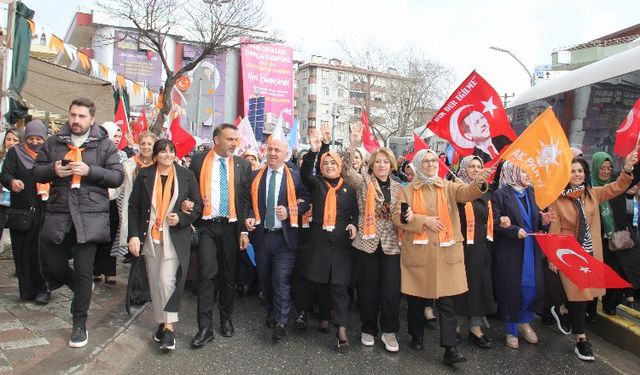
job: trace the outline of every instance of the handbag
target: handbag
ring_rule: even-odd
[[[131,316],[131,306],[141,306],[151,301],[150,289],[149,284],[145,261],[145,258],[142,254],[138,257],[133,259],[129,275],[126,294],[125,307],[126,312]]]
[[[615,252],[631,248],[635,245],[634,244],[630,232],[626,229],[618,231],[611,234],[610,238],[608,239],[609,243],[609,251]]]
[[[198,249],[197,248],[199,244],[199,232],[198,228],[192,225],[191,226],[192,231],[191,235],[190,246],[192,249],[194,248]]]
[[[17,209],[7,209],[7,227],[11,230],[22,232],[29,231],[32,227],[35,220],[35,216],[36,210],[32,206],[29,210]]]

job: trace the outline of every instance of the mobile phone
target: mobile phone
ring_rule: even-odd
[[[67,166],[71,161],[72,160],[66,159],[62,159],[61,161],[61,165],[63,166]]]
[[[401,203],[401,211],[400,215],[401,223],[403,224],[407,224],[408,222],[406,218],[406,215],[409,207],[408,203]]]

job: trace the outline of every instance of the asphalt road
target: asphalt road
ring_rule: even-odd
[[[409,337],[406,331],[406,308],[404,304],[401,309],[401,328],[398,336],[401,348],[399,353],[387,353],[378,337],[373,348],[363,347],[359,341],[359,318],[356,312],[351,311],[349,332],[350,346],[344,350],[336,347],[334,330],[329,335],[317,331],[318,321],[310,320],[307,331],[300,331],[290,328],[287,337],[278,343],[271,342],[271,331],[264,325],[265,315],[256,295],[237,299],[234,315],[235,335],[231,338],[221,337],[216,321],[216,338],[203,348],[196,350],[189,349],[190,341],[197,328],[194,294],[188,292],[185,296],[180,322],[176,327],[177,348],[174,352],[167,354],[160,353],[157,344],[150,339],[157,327],[151,319],[150,311],[145,312],[144,317],[137,324],[143,328],[140,332],[148,332],[148,338],[135,354],[136,358],[125,373],[132,374],[359,374],[585,374],[640,374],[640,359],[594,336],[590,336],[597,359],[592,363],[581,362],[573,353],[573,336],[563,336],[550,327],[544,326],[538,318],[533,324],[540,340],[539,345],[531,345],[520,339],[520,350],[507,349],[504,344],[504,330],[498,321],[491,320],[492,327],[487,333],[494,341],[493,348],[486,350],[475,347],[466,340],[466,330],[459,349],[469,361],[450,368],[441,363],[443,351],[438,345],[438,330],[425,330],[425,351],[416,352],[409,348]]]

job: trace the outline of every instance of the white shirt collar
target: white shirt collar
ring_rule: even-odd
[[[214,159],[219,163],[218,159],[224,159],[222,160],[228,161],[229,157],[223,157],[218,154],[214,151],[212,151],[214,154]]]
[[[283,165],[276,169],[275,168],[276,173],[277,172],[280,174],[282,174],[284,170],[284,163]],[[268,172],[270,172],[275,171],[271,167],[268,167]]]

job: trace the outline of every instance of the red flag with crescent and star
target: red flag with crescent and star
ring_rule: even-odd
[[[631,287],[631,284],[623,279],[613,270],[607,265],[589,255],[573,236],[567,235],[545,234],[533,234],[540,247],[550,262],[556,266],[558,270],[580,289],[583,290],[587,288],[626,288]]]
[[[363,128],[362,137],[363,145],[366,150],[370,153],[374,150],[380,147],[378,141],[373,134],[370,128],[368,117],[366,112],[363,109],[361,116],[361,120]]]
[[[499,153],[516,138],[499,95],[477,72],[473,71],[453,92],[442,107],[427,125],[428,129],[451,144],[457,153],[462,157],[473,154],[481,157],[486,165],[498,160]]]
[[[638,99],[632,107],[624,121],[620,125],[616,133],[614,148],[615,153],[624,158],[634,150],[638,146],[640,129],[640,99]]]

